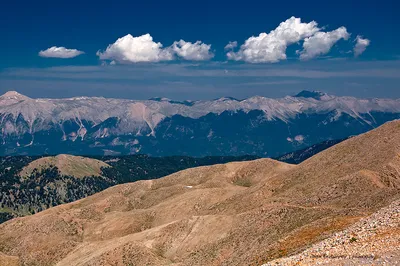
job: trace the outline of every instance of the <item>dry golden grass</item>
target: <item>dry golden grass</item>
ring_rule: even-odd
[[[19,266],[21,265],[18,257],[13,256],[9,256],[4,254],[0,252],[0,265],[3,266]]]
[[[361,136],[352,138],[329,149],[296,166],[265,159],[188,169],[160,179],[138,182],[116,186],[77,202],[55,207],[29,217],[18,218],[0,225],[0,252],[13,256],[18,256],[24,265],[223,265],[256,265],[271,259],[304,249],[308,245],[325,237],[331,232],[342,229],[400,197],[400,122],[395,121]]]
[[[101,161],[94,159],[78,156],[69,155],[61,154],[56,156],[50,157],[44,157],[36,160],[32,162],[22,169],[19,176],[26,178],[30,176],[36,168],[39,173],[42,169],[46,169],[52,166],[56,166],[59,170],[62,175],[73,176],[77,178],[81,178],[87,176],[101,176],[101,167],[110,167],[109,165]]]

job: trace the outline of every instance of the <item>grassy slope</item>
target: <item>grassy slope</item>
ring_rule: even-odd
[[[77,178],[82,178],[86,176],[101,176],[102,174],[101,167],[109,167],[108,164],[98,160],[84,157],[61,154],[56,156],[48,157],[44,157],[36,160],[30,163],[25,167],[24,167],[20,173],[20,176],[26,178],[32,174],[35,169],[39,172],[44,169],[48,168],[52,166],[56,166],[59,170],[61,175],[73,176]]]

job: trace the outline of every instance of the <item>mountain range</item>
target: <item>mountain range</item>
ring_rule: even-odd
[[[145,100],[110,99],[99,97],[79,97],[64,99],[33,99],[12,90],[0,96],[0,155],[33,155],[65,153],[79,155],[116,155],[142,153],[156,156],[179,155],[197,156],[220,155],[255,155],[263,157],[274,157],[325,141],[345,138],[365,132],[391,120],[400,118],[400,100],[386,99],[360,99],[352,97],[339,97],[316,91],[303,91],[296,95],[277,99],[273,99],[257,96],[241,100],[225,97],[213,100],[183,101],[175,101],[165,98],[156,98]]]
[[[366,133],[345,140],[319,153],[297,165],[293,165],[266,158],[256,160],[190,168],[155,180],[146,180],[114,186],[84,199],[54,207],[29,216],[13,219],[0,225],[0,262],[6,265],[79,265],[83,266],[130,265],[259,265],[270,262],[274,265],[375,265],[387,265],[385,256],[389,256],[390,265],[397,265],[400,257],[399,237],[400,161],[400,121],[393,121]],[[295,254],[300,256],[281,261],[275,259]],[[326,239],[308,249],[310,245]]]

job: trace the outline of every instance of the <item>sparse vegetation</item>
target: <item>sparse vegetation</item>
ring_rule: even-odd
[[[351,237],[350,239],[350,243],[356,242],[358,240],[354,237]]]
[[[114,185],[141,180],[158,178],[191,167],[221,163],[238,160],[247,160],[255,158],[250,156],[236,157],[212,157],[196,158],[180,156],[168,157],[150,157],[146,155],[137,155],[117,157],[109,156],[92,158],[85,158],[77,156],[60,155],[55,157],[32,157],[26,156],[0,157],[0,178],[1,182],[0,197],[0,223],[18,216],[31,215],[53,206],[74,201],[91,195]]]
[[[397,170],[399,165],[400,133],[392,129],[398,125],[398,120],[363,135],[352,138],[311,158],[301,165],[292,165],[268,159],[189,169],[158,179],[115,186],[106,191],[73,203],[56,207],[30,217],[12,220],[0,226],[0,252],[10,256],[16,254],[25,265],[103,265],[107,264],[134,265],[255,265],[304,251],[299,258],[302,264],[308,255],[310,263],[304,265],[315,265],[317,261],[332,259],[336,262],[350,258],[360,262],[373,261],[374,255],[389,258],[392,266],[398,264],[399,231],[398,226],[400,175]],[[177,159],[170,158],[157,165],[157,171],[152,171],[150,166],[156,162],[143,157],[141,164],[147,166],[131,172],[153,174],[169,168]],[[235,178],[250,180],[253,186],[249,189],[233,185]],[[121,159],[125,170],[129,173],[135,163]],[[398,202],[386,211],[370,215],[393,201]],[[117,171],[112,171],[115,180],[127,180]],[[389,142],[382,141],[383,137],[388,137]],[[47,175],[55,179],[51,171]],[[165,168],[159,168],[167,161]],[[32,184],[32,190],[39,184]],[[391,259],[391,254],[398,256]]]
[[[238,186],[249,187],[252,185],[251,180],[247,178],[238,178],[234,180],[233,183],[234,184]]]
[[[279,257],[286,257],[288,255],[288,251],[285,249],[281,249],[277,252],[279,253]]]

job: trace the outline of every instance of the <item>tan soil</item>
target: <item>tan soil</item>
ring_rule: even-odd
[[[0,225],[0,251],[9,256],[17,256],[23,265],[233,265],[259,265],[280,257],[298,253],[312,244],[328,237],[400,198],[400,121],[394,121],[370,132],[343,142],[295,166],[267,159],[188,169],[160,179],[119,185],[79,201],[55,207],[29,217],[17,218]]]
[[[101,161],[94,159],[78,156],[69,155],[65,154],[61,154],[56,156],[50,157],[44,157],[36,160],[30,163],[20,171],[20,176],[26,178],[30,176],[35,169],[39,172],[43,169],[49,168],[51,166],[56,166],[59,170],[62,175],[73,176],[77,178],[82,178],[88,176],[101,176],[102,173],[101,168],[104,167],[110,167],[109,165]]]

